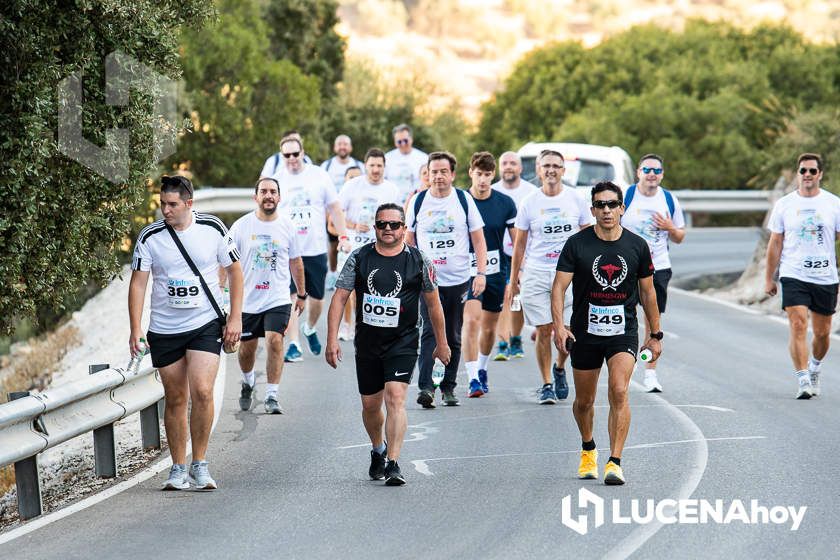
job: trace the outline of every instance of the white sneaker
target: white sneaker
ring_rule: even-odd
[[[170,470],[168,478],[163,485],[162,490],[184,490],[189,488],[188,475],[186,465],[173,464]]]
[[[210,475],[207,461],[192,461],[189,471],[189,481],[199,490],[213,490],[217,489],[217,485]]]
[[[819,396],[821,392],[820,381],[820,372],[818,371],[809,370],[810,381],[812,388],[812,396]]]
[[[653,393],[657,393],[662,392],[662,387],[657,378],[656,373],[646,369],[644,379],[644,384],[646,392]]]
[[[347,323],[342,321],[339,328],[338,339],[342,341],[352,341],[354,338],[354,327]]]
[[[810,374],[798,375],[798,390],[797,394],[796,399],[805,400],[810,399],[814,394],[813,389],[810,378]]]

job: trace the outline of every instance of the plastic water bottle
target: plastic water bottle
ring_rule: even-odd
[[[223,290],[223,305],[222,307],[226,314],[230,314],[230,295],[229,288],[225,287]]]
[[[140,338],[138,346],[141,350],[131,358],[126,368],[126,372],[132,375],[136,375],[139,373],[139,369],[144,357],[148,352],[148,346],[144,338]]]
[[[339,249],[337,256],[336,275],[340,275],[346,262],[348,258],[350,253]]]
[[[433,383],[436,388],[440,385],[445,375],[445,365],[438,359],[436,357],[432,371],[432,379]]]
[[[643,346],[640,350],[639,355],[639,359],[643,362],[650,362],[653,358],[653,351],[648,348]]]
[[[514,296],[513,297],[511,301],[510,308],[511,311],[518,312],[522,310],[521,304],[520,295],[518,294]]]

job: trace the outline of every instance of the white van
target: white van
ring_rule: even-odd
[[[563,178],[564,184],[576,187],[582,196],[589,200],[591,186],[602,181],[612,181],[624,190],[636,181],[634,164],[627,152],[616,145],[611,147],[587,144],[551,142],[539,143],[529,142],[518,151],[522,161],[522,178],[537,185],[541,184],[536,174],[536,159],[540,152],[547,149],[558,151],[564,157],[566,168]]]

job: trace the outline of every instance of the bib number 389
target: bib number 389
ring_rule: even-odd
[[[200,306],[200,288],[198,279],[194,277],[189,279],[167,278],[167,289],[168,305],[173,308],[195,308]]]
[[[364,294],[363,299],[363,323],[371,326],[378,327],[392,328],[398,326],[400,309],[400,298],[377,296],[369,294]]]
[[[625,328],[624,305],[610,306],[598,306],[589,304],[587,333],[599,336],[611,336],[624,334]]]

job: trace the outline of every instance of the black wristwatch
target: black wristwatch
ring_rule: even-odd
[[[649,336],[652,340],[653,339],[661,341],[664,337],[664,333],[661,331],[657,332],[651,332]]]
[[[305,300],[308,296],[307,292],[302,294],[298,294],[297,297],[298,299]]]

